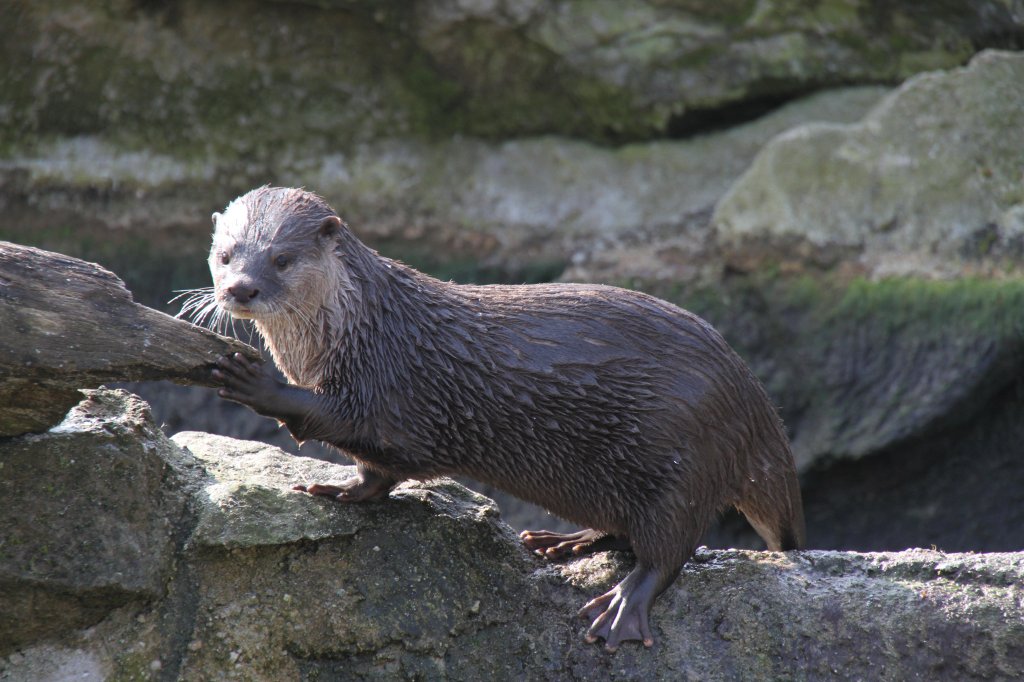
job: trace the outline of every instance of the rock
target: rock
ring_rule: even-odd
[[[1019,272],[1024,245],[1024,201],[1020,163],[1024,143],[1024,54],[990,51],[976,56],[966,68],[914,77],[880,103],[857,124],[815,124],[796,127],[771,141],[718,205],[712,218],[719,239],[742,269],[758,258],[801,261],[828,266],[841,259],[877,276],[911,274],[950,276],[966,273]]]
[[[78,389],[113,381],[173,379],[182,383],[212,384],[208,371],[218,356],[239,351],[257,360],[260,356],[256,349],[135,303],[121,281],[112,273],[96,265],[62,255],[0,241],[0,404],[4,415],[0,422],[0,437],[44,430],[54,424],[81,398]]]
[[[295,482],[345,479],[355,469],[286,456],[274,447],[190,432],[174,438],[203,463],[212,478],[205,490],[191,544],[206,559],[195,568],[203,591],[193,639],[205,644],[186,658],[183,669],[205,677],[234,662],[265,678],[323,675],[367,675],[417,671],[434,677],[445,670],[446,651],[460,650],[459,658],[475,658],[469,670],[495,672],[498,678],[513,676],[523,665],[507,655],[526,646],[526,629],[519,626],[529,571],[527,557],[508,528],[496,523],[497,511],[493,503],[450,481],[402,484],[384,504],[348,506],[290,491]],[[505,643],[493,647],[495,637],[505,636]]]
[[[875,283],[856,280],[848,284],[810,280],[783,282],[757,293],[753,281],[732,290],[734,295],[747,297],[742,307],[750,311],[725,320],[723,310],[706,311],[736,342],[764,378],[771,393],[782,403],[799,468],[804,471],[833,459],[860,459],[893,449],[922,438],[930,438],[969,422],[986,409],[995,394],[1013,383],[1024,362],[1023,320],[1014,310],[1024,294],[1019,282],[973,281],[936,282],[894,279]],[[813,366],[811,374],[801,370]]]
[[[708,241],[703,214],[742,169],[764,138],[746,133],[691,139],[756,119],[786,102],[852,85],[894,84],[925,69],[956,67],[984,46],[1013,46],[1024,40],[1020,14],[999,0],[922,10],[914,2],[874,3],[689,2],[680,4],[634,0],[591,4],[423,1],[413,3],[315,2],[117,6],[61,0],[44,8],[28,2],[5,3],[0,22],[25,28],[0,37],[0,141],[0,237],[94,259],[121,273],[144,303],[161,306],[171,290],[203,282],[210,214],[235,196],[263,182],[303,185],[325,193],[364,235],[396,257],[453,277],[511,281],[551,280],[571,262],[582,277],[617,263],[623,277],[636,277],[651,254],[661,260],[659,280],[696,274],[687,262],[708,260],[697,248]],[[700,230],[684,231],[696,214]],[[621,245],[621,256],[600,254]]]
[[[43,7],[29,2],[6,2],[1,23],[24,27],[3,37],[0,103],[10,113],[0,131],[0,143],[23,141],[24,137],[110,130],[117,138],[159,151],[208,148],[232,157],[241,172],[248,161],[340,142],[347,144],[397,134],[443,138],[457,133],[498,139],[555,133],[605,142],[634,141],[689,133],[723,114],[733,118],[806,92],[853,83],[897,82],[922,70],[957,66],[982,47],[1010,47],[1021,43],[1024,27],[1016,4],[992,0],[922,9],[910,0],[880,5],[863,0],[811,4],[749,1],[667,3],[638,0],[581,5],[567,0],[549,3],[420,1],[412,3],[322,2],[156,5],[139,8],[64,1]],[[175,179],[193,166],[188,161],[168,165],[159,173]]]
[[[195,456],[213,477],[199,500],[195,527],[190,542],[198,547],[220,546],[232,549],[274,544],[285,544],[331,537],[352,535],[356,530],[348,520],[341,505],[321,505],[314,498],[293,494],[291,487],[309,477],[320,480],[341,475],[337,466],[322,462],[315,463],[303,457],[288,457],[279,448],[255,441],[242,441],[200,432],[178,432],[171,440]]]
[[[162,598],[186,521],[188,463],[153,423],[148,405],[124,391],[87,391],[87,397],[69,413],[63,422],[46,433],[4,440],[0,455],[0,558],[0,652],[98,623],[115,608],[134,607]]]
[[[408,250],[410,242],[428,250],[428,244],[441,242],[459,252],[521,269],[547,263],[563,265],[581,250],[600,250],[624,240],[641,242],[651,234],[675,233],[709,211],[769,139],[794,125],[815,120],[855,120],[887,91],[878,87],[844,88],[799,100],[750,123],[683,141],[666,141],[609,148],[578,141],[549,137],[495,143],[461,138],[433,145],[397,140],[362,146],[353,154],[328,155],[319,167],[298,174],[297,184],[318,187],[326,196],[338,197],[337,206],[360,234],[383,247]]]
[[[948,551],[1016,551],[1024,545],[1024,506],[1018,503],[1024,484],[1024,473],[1019,465],[1020,443],[1024,442],[1024,386],[1018,368],[1007,383],[993,378],[991,386],[1001,386],[990,399],[975,401],[976,414],[966,422],[856,462],[842,461],[810,471],[803,479],[805,514],[813,520],[814,547],[900,549],[910,546],[935,546]]]
[[[345,477],[351,469],[286,455],[269,446],[192,433],[167,441],[147,418],[141,403],[121,392],[97,391],[57,431],[0,442],[0,482],[43,514],[36,538],[51,538],[73,528],[76,543],[108,543],[117,536],[100,518],[131,520],[134,530],[167,522],[177,530],[160,536],[160,547],[146,560],[163,578],[127,600],[115,589],[87,623],[66,616],[41,622],[38,601],[14,620],[6,607],[0,615],[6,637],[0,648],[0,679],[37,679],[60,674],[92,675],[96,679],[166,676],[170,679],[215,679],[238,676],[254,680],[325,678],[520,679],[765,679],[785,677],[997,679],[1024,675],[1024,615],[1017,592],[1024,575],[1024,554],[957,555],[917,549],[888,555],[813,551],[782,553],[701,550],[654,608],[655,648],[625,646],[613,657],[581,640],[586,625],[573,615],[582,601],[610,587],[632,563],[623,553],[606,553],[554,566],[529,556],[499,519],[492,503],[450,481],[403,484],[382,503],[350,506],[289,491],[292,482]],[[63,439],[77,446],[75,460],[88,463],[90,480],[120,481],[129,462],[151,473],[136,473],[135,484],[89,487],[89,495],[65,494],[58,505],[30,482],[52,480],[66,464],[59,457],[30,459],[18,454],[32,442]],[[68,601],[122,571],[119,552],[132,551],[134,540],[103,550],[114,563],[105,577],[102,564],[83,565],[61,594]],[[0,588],[5,604],[30,585],[52,584],[46,575],[12,572],[6,555]],[[33,518],[4,510],[22,525]],[[114,442],[124,452],[104,458]],[[70,545],[55,547],[73,561]]]

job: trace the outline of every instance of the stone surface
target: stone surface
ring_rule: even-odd
[[[552,264],[554,276],[570,261],[625,240],[643,241],[646,236],[706,225],[706,215],[769,139],[794,125],[811,121],[852,121],[872,106],[887,90],[878,87],[844,88],[799,100],[750,123],[682,141],[663,141],[610,148],[574,140],[553,137],[513,140],[501,144],[462,138],[435,144],[395,140],[361,146],[355,153],[327,155],[318,166],[295,170],[295,184],[318,187],[327,197],[339,197],[336,205],[362,237],[387,248],[407,249],[410,242],[429,252],[433,243],[490,263],[521,270]],[[434,246],[433,265],[444,265],[444,251]],[[431,265],[428,254],[412,254],[413,259]],[[691,239],[707,239],[699,231]]]
[[[59,425],[45,433],[4,440],[0,456],[0,582],[0,647],[3,651],[98,622],[112,610],[131,604],[137,606],[163,597],[186,516],[186,463],[153,423],[147,404],[123,391],[93,391]]]
[[[294,151],[300,138],[306,148],[378,138],[383,132],[443,137],[458,133],[496,138],[555,133],[602,141],[636,140],[690,133],[731,108],[733,118],[798,94],[837,85],[899,81],[922,70],[955,67],[983,47],[1011,47],[1024,41],[1020,0],[949,3],[924,9],[913,1],[835,0],[814,3],[689,0],[669,3],[653,1],[461,2],[426,0],[406,3],[231,0],[219,3],[183,2],[170,5],[55,1],[43,4],[22,0],[4,3],[2,24],[21,26],[0,41],[2,106],[10,113],[0,131],[0,146],[31,137],[109,131],[119,139],[160,150],[214,148],[239,162]],[[169,165],[160,172],[175,177],[188,162]]]
[[[510,648],[524,647],[526,631],[515,623],[525,606],[522,602],[529,573],[525,555],[508,529],[495,523],[498,514],[493,503],[453,483],[403,484],[385,503],[348,506],[290,491],[294,483],[344,479],[355,469],[284,456],[277,448],[190,432],[174,438],[207,467],[212,482],[204,490],[192,542],[207,558],[196,570],[203,589],[198,611],[210,617],[199,619],[192,637],[207,644],[186,658],[184,670],[215,671],[236,651],[245,668],[266,679],[339,671],[358,671],[372,676],[403,671],[443,671],[446,653],[474,660],[470,669],[500,671],[499,677],[510,677],[523,663],[505,659]],[[509,641],[494,649],[485,645],[489,630],[501,628]]]
[[[196,456],[213,476],[198,499],[197,520],[191,541],[196,547],[221,546],[233,549],[272,544],[285,544],[328,537],[352,535],[356,530],[342,513],[341,505],[325,506],[312,497],[294,493],[290,488],[310,477],[322,479],[339,475],[338,468],[330,464],[285,456],[280,449],[257,441],[242,441],[206,433],[178,432],[171,440]]]
[[[805,475],[805,513],[814,520],[810,534],[814,547],[834,549],[867,547],[897,551],[909,546],[935,546],[947,551],[1018,551],[1024,544],[1024,474],[1020,465],[1020,445],[1024,440],[1024,386],[1018,369],[1004,387],[980,408],[975,416],[966,423],[933,436],[880,452],[877,456],[855,462],[838,462]]]
[[[604,553],[562,565],[548,565],[528,555],[497,517],[494,504],[452,482],[405,483],[381,503],[349,506],[289,491],[293,481],[344,477],[352,469],[289,456],[269,446],[191,432],[168,442],[145,416],[141,403],[121,392],[98,391],[57,432],[0,443],[0,482],[51,477],[62,462],[18,459],[20,443],[47,438],[75,439],[94,476],[113,480],[118,463],[98,456],[111,446],[95,437],[106,425],[121,448],[149,450],[135,461],[162,461],[165,475],[156,491],[113,484],[61,499],[62,516],[39,534],[50,536],[74,527],[79,542],[108,540],[112,534],[96,508],[113,517],[126,514],[126,500],[147,497],[138,524],[177,523],[156,563],[173,568],[145,598],[109,599],[87,624],[67,617],[47,621],[47,632],[33,630],[41,613],[29,611],[16,620],[0,610],[9,635],[0,651],[0,680],[40,679],[73,674],[85,679],[469,679],[766,679],[782,677],[848,679],[1000,679],[1024,675],[1024,621],[1021,603],[1024,557],[1020,554],[947,554],[919,549],[885,555],[812,551],[784,553],[702,550],[654,607],[655,648],[624,646],[614,657],[582,641],[585,624],[573,615],[581,602],[619,580],[632,563],[624,553]],[[82,563],[64,595],[68,600],[118,573],[118,564]],[[36,578],[16,573],[4,581],[4,605]],[[45,516],[57,512],[52,498],[24,493]],[[163,493],[177,500],[170,508],[153,500]]]
[[[258,360],[258,350],[136,303],[122,282],[112,273],[96,265],[62,255],[0,241],[0,408],[0,437],[45,430],[57,422],[80,398],[78,388],[95,387],[110,381],[173,379],[183,383],[211,384],[209,371],[217,357],[238,351]]]
[[[858,459],[891,450],[897,455],[899,447],[964,424],[989,408],[994,394],[1013,383],[1024,362],[1024,321],[1018,312],[1024,291],[1018,281],[961,280],[949,281],[891,280],[872,282],[858,279],[847,284],[810,279],[774,284],[745,283],[729,293],[745,299],[742,306],[746,312],[727,318],[721,302],[705,311],[738,346],[782,406],[800,469],[804,471],[834,459]]]
[[[992,51],[977,55],[966,68],[917,76],[888,96],[858,123],[798,126],[770,142],[716,208],[713,220],[720,242],[737,253],[732,259],[741,262],[758,254],[757,242],[767,242],[768,258],[801,260],[830,265],[840,258],[878,276],[915,274],[950,276],[993,269],[1019,272],[1024,238],[1024,178],[1020,162],[1024,146],[1024,54]]]

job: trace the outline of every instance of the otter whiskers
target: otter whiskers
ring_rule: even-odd
[[[214,287],[202,287],[194,289],[176,290],[176,296],[169,300],[169,304],[184,298],[180,310],[174,317],[185,319],[197,325],[220,333],[238,338],[237,331],[234,326],[234,321],[230,316],[216,301]]]

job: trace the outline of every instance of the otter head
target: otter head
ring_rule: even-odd
[[[213,213],[214,235],[209,261],[217,304],[234,318],[255,320],[259,324],[272,323],[275,319],[288,318],[311,321],[313,314],[327,303],[330,295],[338,291],[338,272],[341,268],[336,254],[345,225],[322,198],[304,190],[262,187],[233,200],[222,213]]]

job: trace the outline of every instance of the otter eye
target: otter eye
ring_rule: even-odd
[[[219,259],[221,264],[225,265],[229,264],[230,260],[230,255],[224,251],[219,254]]]
[[[290,261],[287,255],[278,255],[275,259],[275,264],[279,269],[283,269],[287,267]]]

